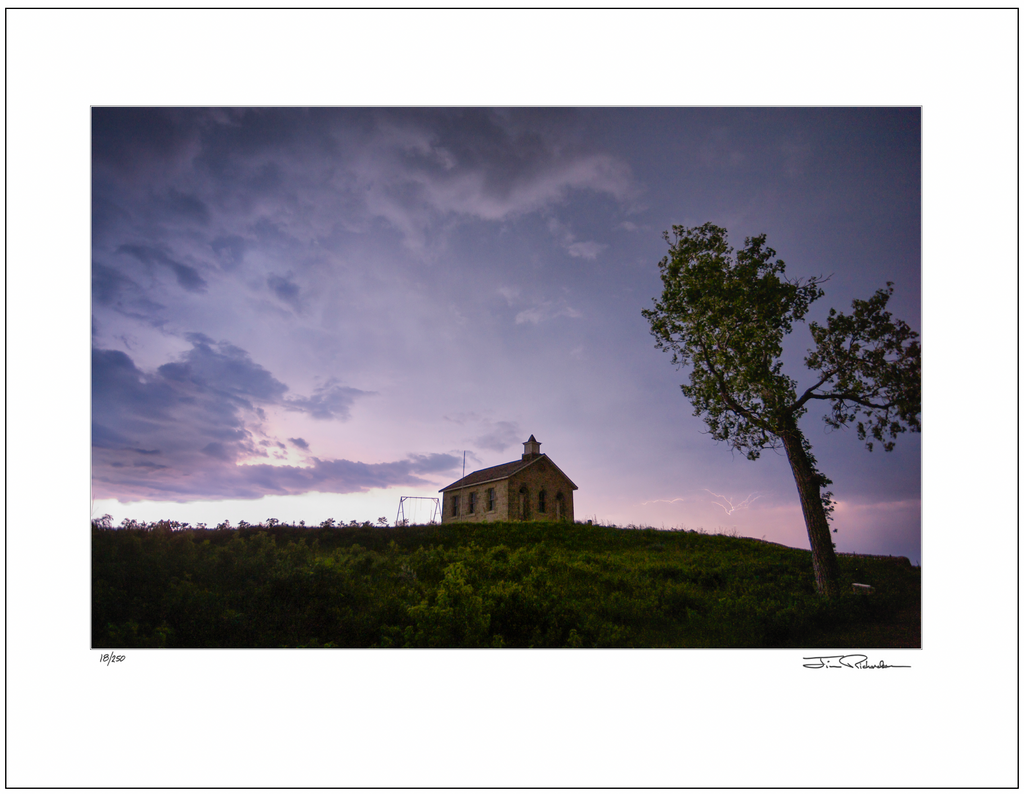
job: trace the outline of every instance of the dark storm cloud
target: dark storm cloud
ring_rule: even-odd
[[[106,306],[112,305],[127,291],[139,288],[135,282],[115,269],[99,263],[94,263],[92,273],[92,293],[94,302]]]
[[[94,422],[91,427],[92,447],[102,449],[129,449],[130,439],[117,431]]]
[[[212,499],[255,499],[268,494],[295,495],[314,491],[328,493],[355,493],[401,485],[416,487],[430,484],[421,476],[454,471],[461,462],[456,456],[446,454],[416,455],[397,461],[371,464],[343,459],[325,460],[314,458],[312,466],[304,467],[262,464],[236,465],[219,443],[212,442],[201,449],[206,461],[193,463],[189,470],[171,471],[171,467],[146,461],[132,463],[130,469],[119,460],[94,467],[97,496],[118,495],[122,500],[145,499],[195,500]],[[134,469],[144,468],[152,475],[144,475]]]
[[[162,317],[162,312],[166,307],[147,298],[139,284],[116,269],[99,262],[94,262],[92,270],[92,293],[94,306],[108,307],[121,314],[154,326],[161,326],[165,321]]]
[[[252,433],[247,426],[254,401],[279,400],[286,388],[241,352],[226,345],[214,351],[205,341],[197,339],[192,349],[179,361],[164,365],[153,374],[139,370],[126,353],[110,350],[93,350],[93,387],[94,451],[94,463],[124,463],[146,449],[146,455],[187,470],[198,453],[231,460],[255,452]]]
[[[234,268],[240,264],[247,249],[247,242],[240,235],[228,235],[219,237],[211,241],[211,247],[218,258],[227,269]]]
[[[193,346],[175,361],[161,365],[151,377],[142,373],[127,354],[112,350],[95,350],[93,357],[94,399],[101,411],[112,401],[129,415],[151,416],[159,408],[162,418],[167,419],[167,409],[176,402],[201,409],[207,422],[224,421],[229,428],[238,425],[238,413],[242,408],[261,416],[261,406],[277,405],[292,411],[304,412],[318,419],[348,419],[354,400],[373,393],[340,385],[334,378],[315,390],[312,396],[286,396],[288,387],[250,357],[246,351],[227,342],[216,342],[202,333],[188,333],[185,337]]]
[[[287,279],[273,274],[267,278],[267,285],[279,300],[291,306],[298,311],[300,308],[299,296],[300,290],[298,284]]]
[[[158,204],[165,213],[190,221],[203,226],[207,225],[210,220],[210,212],[208,206],[196,196],[186,194],[172,188],[165,197],[159,200]]]
[[[287,387],[235,345],[194,333],[187,336],[193,348],[150,374],[139,369],[128,355],[120,351],[93,349],[93,461],[97,495],[157,499],[255,498],[265,493],[296,494],[313,490],[346,493],[393,485],[423,485],[423,476],[453,469],[457,459],[449,454],[412,455],[401,461],[369,464],[355,461],[314,459],[311,467],[238,464],[267,456],[266,446],[285,448],[284,443],[263,435],[261,406],[278,405],[322,419],[347,419],[354,399],[368,393],[329,382],[310,397],[285,398]],[[289,438],[295,446],[308,451],[310,445],[302,438]]]
[[[132,215],[116,201],[97,190],[94,185],[92,204],[92,227],[94,244],[101,239],[107,230],[115,227],[119,224],[131,224]]]
[[[432,474],[441,473],[453,470],[459,463],[458,457],[450,454],[433,453],[425,455],[410,455],[406,462],[409,466],[411,471],[417,474]]]
[[[208,285],[195,268],[177,261],[163,251],[151,246],[130,244],[124,244],[118,247],[117,252],[129,255],[146,265],[158,264],[169,268],[174,274],[179,286],[190,292],[205,292]]]
[[[144,461],[138,461],[131,465],[137,468],[143,468],[152,470],[156,470],[167,469],[168,467],[164,465],[155,463],[148,461],[142,460]]]
[[[96,157],[116,159],[121,146],[127,158],[174,161],[186,145],[193,147],[194,174],[216,186],[209,195],[196,195],[192,188],[171,184],[165,186],[164,210],[191,217],[199,227],[209,223],[211,200],[224,210],[247,215],[252,223],[282,211],[304,224],[360,224],[374,217],[384,218],[415,244],[423,241],[426,225],[434,218],[454,215],[495,220],[562,201],[571,190],[592,190],[623,198],[637,190],[626,161],[595,150],[577,133],[574,110],[539,114],[521,110],[469,109],[445,110],[301,109],[205,110],[125,114],[124,129],[117,128],[114,111],[94,119]]]
[[[124,107],[120,108],[92,108],[92,149],[94,165],[104,165],[120,171],[131,172],[142,164],[154,161],[165,161],[181,153],[192,136],[189,111],[177,111],[173,109]]]
[[[399,484],[422,485],[427,482],[417,475],[438,473],[452,470],[461,462],[456,456],[448,454],[433,454],[425,456],[415,455],[400,461],[376,464],[369,464],[344,460],[322,460],[314,458],[313,470],[298,470],[318,485],[331,484],[333,489],[342,487],[353,490],[366,490],[370,488],[384,488]]]
[[[375,156],[352,166],[366,188],[366,204],[372,214],[385,218],[403,233],[411,247],[420,247],[427,240],[426,229],[443,218],[502,220],[563,202],[574,191],[589,190],[623,200],[632,197],[637,191],[629,165],[622,159],[594,149],[574,133],[573,113],[554,114],[542,125],[533,124],[530,114],[514,110],[465,109],[448,111],[412,110],[379,114],[370,145]]]
[[[128,355],[120,351],[94,349],[92,356],[92,394],[95,417],[120,417],[127,421],[118,422],[123,427],[136,417],[160,421],[171,419],[168,410],[174,401],[174,396],[145,377]]]
[[[251,220],[263,214],[274,214],[281,208],[300,209],[299,196],[317,194],[319,203],[338,204],[333,190],[327,190],[336,169],[342,167],[347,149],[339,142],[350,139],[354,120],[366,111],[267,108],[258,109],[196,110],[193,115],[196,132],[193,166],[195,173],[215,186],[217,206],[232,213],[241,213]],[[305,215],[322,208],[305,206]],[[330,212],[334,207],[328,206],[321,209]]]
[[[259,159],[270,153],[312,149],[320,153],[329,152],[333,147],[330,129],[337,117],[349,115],[344,111],[321,109],[252,108],[238,109],[196,111],[197,117],[202,120],[202,150],[197,159],[198,165],[220,176],[228,176],[241,163],[257,162],[255,173],[264,173],[263,165],[268,161]]]
[[[226,342],[216,343],[204,334],[190,333],[185,336],[194,346],[179,361],[163,365],[157,370],[164,378],[180,382],[187,380],[198,387],[229,396],[243,402],[248,408],[253,403],[276,403],[282,399],[288,387],[273,377],[269,371],[252,361],[247,352]]]
[[[412,456],[406,459],[392,462],[370,464],[342,459],[332,460],[314,459],[311,467],[279,466],[264,464],[223,467],[206,473],[204,478],[189,478],[188,483],[176,482],[173,487],[184,497],[183,488],[192,499],[257,498],[267,494],[289,495],[307,493],[313,491],[331,493],[355,493],[394,486],[422,486],[429,483],[421,475],[454,470],[461,461],[452,455],[435,454],[426,456]]]
[[[348,387],[343,387],[332,380],[323,386],[316,389],[311,397],[298,397],[288,399],[285,404],[289,410],[305,412],[316,419],[349,419],[351,406],[358,397],[370,395],[374,393]]]
[[[199,450],[204,454],[222,461],[229,462],[234,462],[235,456],[222,442],[211,442]]]
[[[587,191],[624,200],[637,189],[626,161],[594,147],[581,135],[576,110],[550,111],[467,109],[172,109],[97,108],[93,113],[93,153],[94,257],[108,265],[117,253],[149,268],[167,270],[185,292],[197,296],[211,289],[204,270],[215,263],[227,280],[216,285],[226,309],[253,310],[252,279],[262,280],[273,299],[296,313],[314,317],[330,293],[318,288],[330,258],[322,244],[336,235],[379,233],[382,223],[399,233],[407,248],[426,255],[443,249],[454,227],[473,220],[501,221],[565,201],[572,192]],[[130,283],[99,283],[98,306],[153,324],[154,306],[173,306],[179,299],[160,279],[142,278],[126,267],[121,271]],[[607,245],[583,238],[573,242],[570,255],[593,258]],[[131,287],[134,303],[112,300],[113,290]],[[100,314],[99,327],[118,335]],[[161,311],[161,328],[173,314]]]

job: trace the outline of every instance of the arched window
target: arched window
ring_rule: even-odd
[[[564,503],[563,494],[560,492],[558,492],[555,497],[556,505],[556,520],[561,520],[565,517],[564,510]]]
[[[546,512],[546,495],[543,489],[538,493],[538,512]]]

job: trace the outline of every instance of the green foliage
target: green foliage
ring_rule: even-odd
[[[785,420],[800,416],[803,407],[796,407],[796,382],[782,373],[782,343],[795,322],[803,319],[811,303],[822,296],[821,279],[811,279],[802,283],[785,279],[785,265],[765,243],[765,235],[746,239],[747,247],[736,254],[728,244],[726,230],[709,223],[697,228],[673,227],[674,239],[664,235],[671,248],[659,264],[664,290],[654,309],[643,311],[659,348],[671,352],[674,365],[690,367],[690,380],[680,388],[694,407],[694,415],[703,417],[714,438],[725,441],[754,460],[764,447],[775,447]]]
[[[413,623],[409,644],[413,647],[482,647],[492,643],[489,636],[490,615],[484,611],[484,602],[468,581],[469,575],[464,562],[455,562],[445,568],[443,578],[436,590],[407,611]]]
[[[897,435],[905,431],[920,431],[921,382],[920,377],[920,346],[917,335],[901,320],[894,320],[885,307],[894,290],[890,281],[884,289],[880,289],[869,300],[853,300],[853,314],[847,316],[831,309],[825,327],[812,322],[809,327],[817,347],[807,355],[806,365],[821,376],[818,384],[806,393],[806,399],[830,400],[831,411],[824,421],[833,428],[845,427],[861,414],[867,419],[856,423],[858,437],[864,441],[869,434],[888,451],[892,451]],[[869,451],[874,447],[870,440],[866,445]]]
[[[434,525],[397,528],[275,526],[271,529],[153,531],[93,528],[93,645],[97,647],[764,647],[813,644],[816,631],[870,630],[871,621],[885,620],[919,603],[919,582],[911,568],[862,560],[843,572],[844,582],[869,581],[880,587],[870,601],[849,595],[827,609],[815,598],[809,553],[752,540],[708,534],[573,525],[560,523]]]
[[[704,418],[713,436],[756,460],[762,448],[777,446],[779,435],[805,412],[808,400],[828,400],[831,410],[825,421],[835,429],[847,425],[862,413],[867,421],[856,424],[860,439],[872,436],[890,450],[899,432],[920,430],[920,347],[917,334],[904,322],[893,318],[886,307],[894,289],[891,281],[868,300],[854,300],[851,315],[831,311],[825,326],[812,322],[809,327],[816,346],[804,360],[818,380],[798,396],[796,382],[782,372],[782,342],[795,322],[803,320],[812,302],[823,296],[822,278],[792,281],[785,277],[785,266],[762,235],[746,239],[746,247],[736,253],[728,244],[726,230],[709,223],[697,228],[674,226],[668,255],[659,263],[664,291],[653,310],[644,310],[659,349],[671,352],[674,365],[690,367],[690,382],[680,387],[698,415]]]

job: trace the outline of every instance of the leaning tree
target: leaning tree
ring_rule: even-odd
[[[693,229],[674,225],[672,236],[664,234],[670,252],[659,264],[664,291],[652,310],[643,310],[658,348],[671,352],[674,365],[690,368],[689,383],[680,387],[712,434],[755,461],[764,448],[784,449],[793,472],[809,537],[818,592],[831,598],[839,595],[838,567],[828,522],[833,506],[830,480],[818,470],[810,445],[797,423],[813,400],[827,405],[826,424],[836,429],[855,423],[858,436],[870,450],[877,441],[889,452],[902,431],[920,431],[920,347],[917,334],[885,308],[894,290],[891,281],[867,300],[854,300],[850,315],[830,310],[826,325],[808,324],[815,345],[804,360],[815,382],[798,394],[797,382],[782,372],[782,340],[806,314],[811,303],[822,296],[824,278],[787,279],[784,264],[765,243],[765,235],[745,239],[745,247],[736,253],[728,244],[726,230],[709,223]]]

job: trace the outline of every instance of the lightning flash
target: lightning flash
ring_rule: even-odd
[[[757,492],[750,493],[743,501],[735,504],[725,496],[714,493],[709,489],[705,488],[703,489],[718,499],[721,499],[725,504],[715,501],[713,503],[723,508],[727,515],[732,515],[735,511],[746,509],[757,499],[762,495]]]

